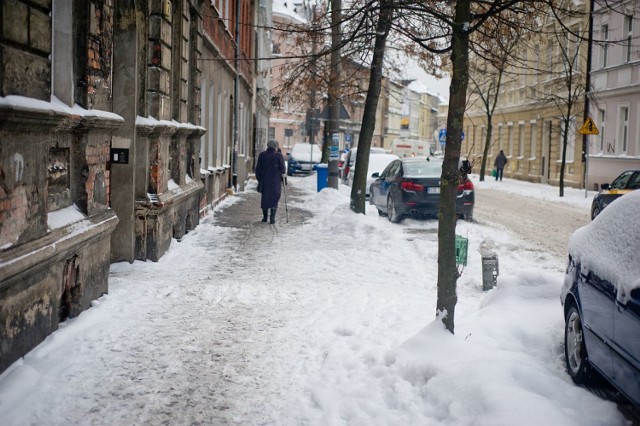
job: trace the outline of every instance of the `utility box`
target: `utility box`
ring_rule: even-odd
[[[498,256],[484,257],[483,255],[482,260],[482,269],[483,291],[487,291],[491,289],[497,285],[497,276],[499,275]]]
[[[328,164],[321,163],[316,165],[317,179],[317,193],[328,186]]]
[[[455,238],[455,248],[456,264],[465,266],[467,265],[468,243],[468,239],[462,236],[456,235]]]

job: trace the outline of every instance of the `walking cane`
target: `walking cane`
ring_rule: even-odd
[[[286,221],[288,224],[288,212],[287,199],[287,195],[286,186],[287,186],[285,182],[286,178],[283,176],[282,175],[281,180],[284,190],[285,209],[286,217]]]

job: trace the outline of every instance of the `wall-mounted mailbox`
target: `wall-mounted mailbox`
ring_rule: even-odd
[[[129,160],[129,149],[117,148],[112,148],[111,147],[110,152],[111,163],[128,164]]]

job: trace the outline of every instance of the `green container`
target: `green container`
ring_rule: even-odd
[[[468,243],[468,239],[462,236],[456,235],[455,238],[455,246],[456,264],[466,266],[467,264]]]

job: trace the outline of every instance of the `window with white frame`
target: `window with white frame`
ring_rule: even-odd
[[[222,159],[223,153],[223,135],[222,130],[224,126],[222,125],[218,125],[216,131],[216,154],[215,163],[217,167],[222,166],[223,163]],[[223,95],[220,91],[218,94],[217,106],[216,110],[219,117],[223,119],[220,123],[225,123],[224,119],[222,106],[223,104]]]
[[[508,156],[511,157],[513,156],[513,142],[514,144],[513,137],[513,124],[509,122],[508,129]]]
[[[537,82],[538,78],[538,75],[541,71],[541,61],[540,46],[541,45],[537,44],[534,47],[534,51],[535,69],[533,73],[533,82]]]
[[[618,120],[619,125],[618,132],[618,139],[617,148],[618,154],[625,154],[627,151],[628,143],[629,107],[627,105],[619,107],[619,111]]]
[[[215,141],[214,138],[214,134],[213,130],[215,126],[214,104],[215,104],[214,90],[214,86],[215,85],[211,84],[209,89],[208,114],[208,132],[204,135],[208,138],[207,143],[206,150],[208,154],[207,157],[207,167],[212,167],[215,165],[214,146]]]
[[[569,129],[567,141],[567,145],[566,162],[574,162],[575,158],[576,138],[577,133],[576,128],[577,124],[575,115],[570,118],[569,125]]]
[[[548,43],[547,52],[547,67],[549,78],[552,76],[554,67],[554,62],[553,58],[554,54],[554,45],[551,39]]]
[[[69,106],[73,106],[75,101],[75,85],[73,81],[74,77],[69,71],[73,66],[73,48],[74,44],[73,35],[73,13],[72,2],[60,0],[54,0],[52,6],[52,32],[51,69],[51,93],[61,101]]]
[[[567,145],[566,150],[566,155],[565,159],[568,164],[574,161],[575,153],[576,122],[575,116],[569,119],[569,128],[570,129],[566,130],[566,124],[564,120],[565,119],[561,120],[560,127],[560,139],[561,144],[564,144],[564,138],[566,132],[566,141]],[[559,154],[559,160],[562,161],[562,149]]]
[[[200,93],[201,99],[200,98],[201,112],[201,122],[203,127],[207,128],[208,126],[207,115],[208,111],[207,98],[207,83],[205,78],[202,78],[201,81]],[[200,161],[198,165],[200,168],[204,168],[206,159],[205,158],[206,152],[205,148],[208,136],[205,132],[200,138],[200,144],[199,157]]]
[[[525,127],[524,122],[520,123],[519,124],[519,143],[518,156],[522,158],[523,156],[524,158],[525,140]]]
[[[608,43],[609,37],[609,24],[601,24],[600,37],[602,41],[601,54],[601,67],[603,68],[607,67],[608,63],[608,53],[609,47]]]
[[[532,121],[531,126],[531,130],[530,151],[530,158],[536,158],[537,142],[537,123]]]
[[[599,109],[598,111],[599,125],[599,152],[603,152],[605,147],[604,143],[605,139],[605,129],[606,117],[606,113],[605,109]]]
[[[632,47],[633,25],[633,16],[627,15],[624,19],[624,31],[626,31],[625,54],[625,62],[627,63],[631,62]]]

